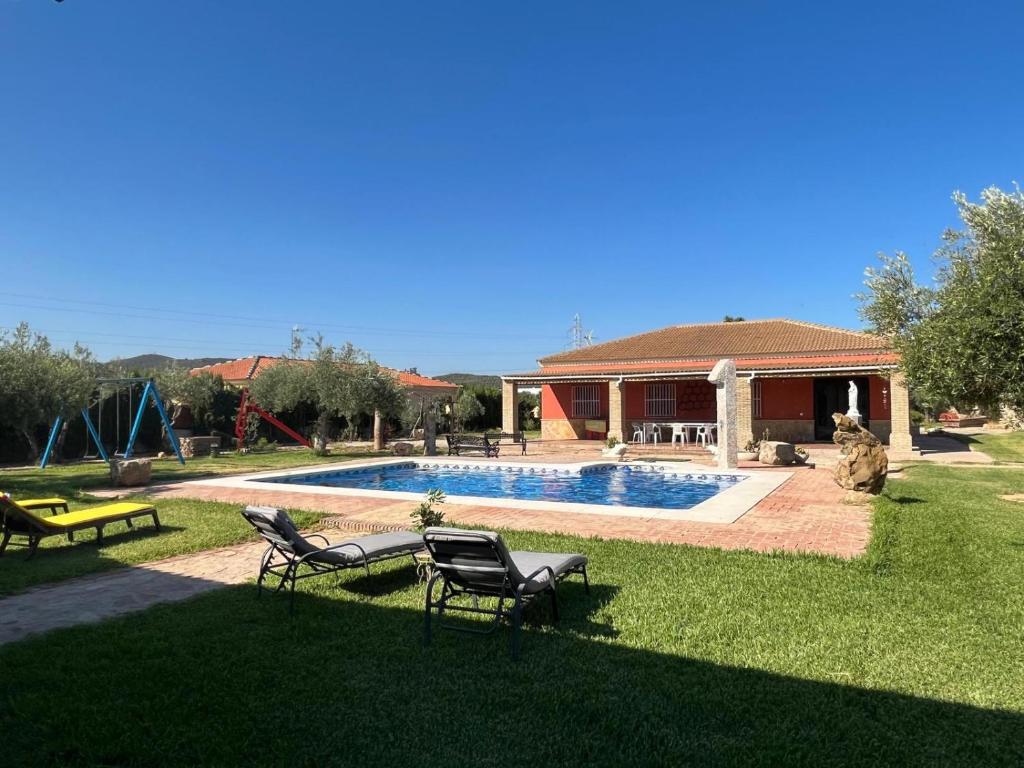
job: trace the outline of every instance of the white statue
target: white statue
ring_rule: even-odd
[[[858,424],[861,424],[861,415],[857,407],[858,399],[858,389],[854,381],[850,379],[848,393],[848,410],[846,415]]]

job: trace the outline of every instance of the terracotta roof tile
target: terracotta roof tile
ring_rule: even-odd
[[[678,373],[683,374],[707,374],[714,365],[715,359],[672,361],[589,363],[545,366],[536,371],[505,375],[509,379],[519,379],[581,376],[586,375],[614,376],[623,375]],[[899,361],[898,355],[891,353],[868,353],[860,354],[775,357],[736,358],[738,371],[750,372],[776,370],[824,369],[854,367],[892,367]]]
[[[268,369],[281,362],[286,358],[260,355],[237,359],[218,364],[193,369],[189,372],[194,375],[203,372],[219,375],[227,382],[241,384],[252,380]],[[418,374],[380,366],[382,370],[388,371],[407,387],[449,389],[457,389],[458,385]]]
[[[543,367],[597,362],[710,360],[724,358],[806,356],[846,353],[888,352],[890,348],[883,338],[871,334],[787,319],[749,321],[672,326],[579,349],[548,356],[538,360]]]

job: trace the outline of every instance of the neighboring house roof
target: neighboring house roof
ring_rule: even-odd
[[[533,378],[580,375],[608,375],[708,371],[718,359],[733,358],[741,371],[859,367],[892,367],[899,359],[883,337],[866,333],[786,319],[773,319],[674,326],[540,358],[541,370],[510,375],[505,378]]]
[[[238,385],[243,385],[255,378],[263,372],[286,359],[281,357],[259,355],[237,359],[214,365],[191,369],[190,373],[194,375],[205,372],[221,376],[225,382]],[[387,371],[397,378],[403,385],[412,389],[458,390],[458,385],[410,372],[393,369],[381,366],[382,370]]]

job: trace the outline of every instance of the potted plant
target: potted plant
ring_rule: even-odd
[[[760,440],[751,439],[746,444],[743,449],[737,452],[737,461],[755,461],[759,458]]]

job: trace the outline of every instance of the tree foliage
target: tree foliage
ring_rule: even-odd
[[[95,387],[95,362],[89,350],[77,344],[70,350],[58,350],[53,348],[46,336],[32,332],[26,323],[22,323],[12,332],[0,332],[0,422],[22,434],[29,446],[31,460],[39,456],[38,430],[49,424],[59,415],[67,419],[87,405]]]
[[[883,256],[881,267],[867,270],[866,291],[861,295],[861,315],[875,331],[889,336],[902,356],[902,365],[910,382],[927,401],[993,407],[1006,403],[1019,411],[1024,407],[1024,194],[1018,189],[1010,193],[991,187],[982,192],[980,203],[972,203],[960,192],[953,196],[965,228],[947,231],[935,256],[938,266],[934,288],[918,285],[906,255]]]
[[[320,337],[313,339],[314,351],[310,359],[301,358],[301,345],[293,345],[293,355],[265,371],[252,382],[250,394],[260,406],[272,411],[290,410],[307,403],[315,412],[314,443],[318,450],[325,450],[330,436],[331,418],[344,416],[351,425],[360,414],[372,414],[376,409],[384,416],[393,416],[401,413],[405,405],[406,393],[394,376],[371,360],[365,353],[350,344],[338,348],[325,344]]]
[[[223,379],[206,371],[201,372],[193,377],[186,368],[176,366],[157,371],[154,377],[168,413],[175,414],[181,406],[188,406],[196,423],[209,427],[212,417],[215,400],[224,389]]]
[[[457,422],[460,428],[465,429],[476,420],[483,416],[485,412],[484,406],[473,392],[468,389],[463,389],[456,400],[454,406],[455,414]]]

